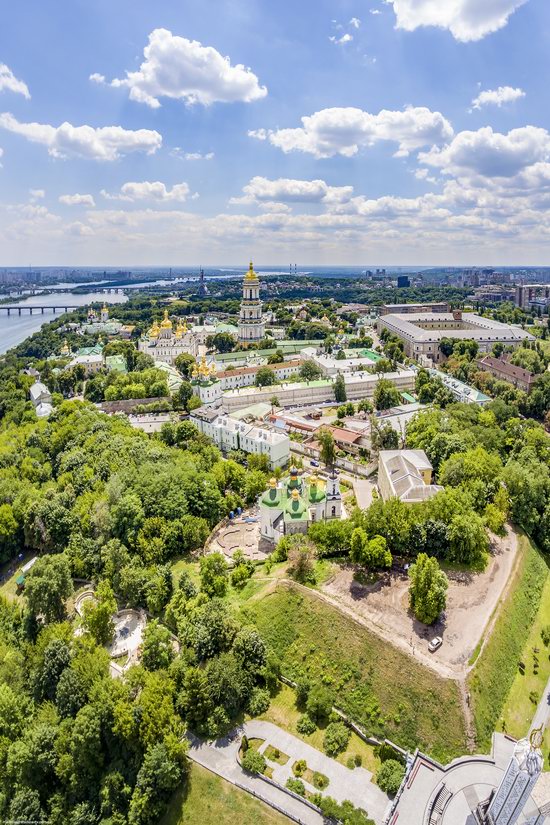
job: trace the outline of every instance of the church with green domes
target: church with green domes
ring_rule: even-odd
[[[270,479],[268,490],[261,496],[260,507],[261,537],[275,543],[283,536],[307,532],[309,525],[317,521],[342,517],[342,505],[339,478],[333,471],[325,481],[315,473],[308,476],[292,467],[289,475],[277,482],[275,478]]]

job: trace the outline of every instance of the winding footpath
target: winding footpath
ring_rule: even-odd
[[[205,742],[188,733],[190,745],[189,758],[275,808],[295,822],[305,825],[322,825],[325,820],[321,815],[298,798],[256,776],[245,773],[238,763],[237,757],[243,733],[250,739],[262,739],[265,743],[258,749],[262,754],[270,745],[289,757],[285,765],[271,763],[274,783],[284,786],[288,778],[293,777],[292,766],[298,759],[304,759],[311,770],[324,774],[330,781],[325,793],[340,802],[348,799],[356,806],[367,810],[369,816],[379,825],[383,822],[389,799],[372,781],[372,774],[363,768],[349,769],[272,723],[251,719],[226,737],[212,742]],[[316,788],[304,782],[309,791],[314,792]]]

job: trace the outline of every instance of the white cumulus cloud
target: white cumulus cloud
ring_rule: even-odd
[[[146,129],[127,130],[119,126],[112,126],[96,128],[87,125],[77,126],[65,122],[58,127],[33,122],[29,123],[22,123],[9,113],[1,113],[0,118],[0,127],[24,137],[32,142],[45,145],[50,155],[57,158],[75,157],[88,159],[112,161],[130,152],[142,151],[152,155],[162,146],[162,137],[158,132]]]
[[[30,197],[30,201],[33,203],[44,198],[46,193],[44,189],[30,189],[29,192]],[[0,153],[1,155],[1,150]]]
[[[16,77],[8,66],[4,63],[0,63],[0,91],[10,91],[10,92],[23,95],[26,99],[30,99],[30,93],[26,83]]]
[[[458,133],[449,145],[442,148],[433,148],[429,151],[419,155],[420,162],[433,167],[440,168],[443,172],[457,177],[478,175],[489,178],[511,178],[535,163],[550,159],[550,135],[546,129],[532,126],[524,126],[510,131],[506,134],[496,132],[490,127],[485,127],[475,131],[465,131]]]
[[[114,87],[128,87],[130,99],[149,105],[153,109],[161,106],[159,98],[172,98],[190,104],[198,103],[207,106],[215,102],[251,102],[267,96],[267,88],[260,85],[258,77],[248,68],[241,64],[232,65],[229,58],[222,55],[213,47],[203,46],[200,42],[174,35],[167,29],[160,28],[151,32],[148,45],[144,49],[144,59],[138,71],[128,71],[125,78],[111,80],[110,85]],[[105,79],[102,74],[95,73],[89,77],[93,82],[104,83]]]
[[[401,111],[383,110],[376,115],[354,107],[340,108],[328,108],[301,118],[303,127],[282,129],[274,131],[257,130],[248,134],[262,140],[269,138],[270,142],[285,152],[298,151],[309,153],[319,158],[327,158],[338,154],[348,157],[355,155],[361,147],[370,146],[379,141],[389,141],[397,143],[399,147],[398,154],[405,155],[422,147],[445,144],[453,137],[453,130],[448,120],[440,112],[433,112],[427,108],[410,106]]]
[[[198,152],[184,152],[181,147],[174,147],[170,153],[171,156],[176,157],[182,160],[192,161],[207,160],[212,160],[216,154],[213,152],[204,153]]]
[[[255,176],[243,187],[244,197],[230,200],[233,204],[246,203],[270,203],[274,202],[291,203],[320,203],[324,204],[341,203],[348,201],[353,195],[353,186],[330,186],[322,179],[310,180],[289,179],[283,178],[271,180],[261,176]]]
[[[486,105],[495,105],[499,107],[507,103],[513,102],[521,98],[525,97],[525,92],[520,88],[516,88],[508,86],[501,86],[494,90],[483,90],[472,102],[473,109],[480,109]]]
[[[329,39],[332,42],[339,45],[344,45],[349,42],[353,41],[353,37],[350,33],[346,33],[338,38],[334,36],[330,36]]]
[[[84,205],[94,207],[95,203],[93,196],[90,194],[84,194],[77,193],[73,194],[60,195],[59,202],[65,205],[73,206],[76,205]]]
[[[187,183],[183,182],[175,185],[169,190],[163,182],[157,181],[144,181],[142,182],[128,182],[123,184],[118,194],[111,194],[102,189],[101,195],[109,200],[137,201],[144,200],[150,200],[158,202],[167,202],[174,201],[185,202],[190,195],[190,189]]]
[[[352,17],[349,22],[351,26],[357,29],[359,29],[360,25],[361,25],[361,21],[360,19],[356,17]]]
[[[457,40],[465,42],[478,40],[504,27],[512,13],[528,0],[385,0],[388,4],[393,6],[396,17],[396,27],[409,31],[425,26],[433,26],[449,30]]]
[[[268,131],[264,128],[253,130],[248,130],[248,136],[263,141],[267,140],[269,135]]]

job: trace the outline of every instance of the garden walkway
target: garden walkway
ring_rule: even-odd
[[[270,745],[290,757],[284,766],[270,762],[273,772],[272,779],[283,787],[289,777],[293,777],[292,766],[297,760],[305,760],[309,769],[324,774],[329,780],[329,785],[323,792],[340,802],[348,799],[356,806],[365,809],[378,825],[384,822],[384,815],[390,800],[372,781],[372,774],[363,768],[349,769],[272,723],[256,720],[251,720],[235,731],[228,737],[209,744],[202,744],[193,739],[189,757],[233,782],[236,778],[239,784],[250,783],[255,792],[262,791],[258,795],[271,796],[271,792],[276,792],[277,806],[286,810],[292,805],[292,811],[299,811],[298,815],[304,823],[321,823],[323,818],[298,801],[260,779],[246,775],[238,765],[236,759],[242,735],[246,734],[249,740],[254,738],[266,740],[259,750],[262,754]],[[307,789],[315,793],[315,788],[301,777]],[[284,803],[279,802],[282,795]]]

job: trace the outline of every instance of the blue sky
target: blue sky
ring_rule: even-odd
[[[252,256],[260,264],[471,264],[548,264],[550,191],[550,142],[548,109],[550,9],[544,0],[269,0],[132,0],[57,0],[53,4],[30,0],[4,9],[0,42],[0,265],[153,265],[242,264]]]

